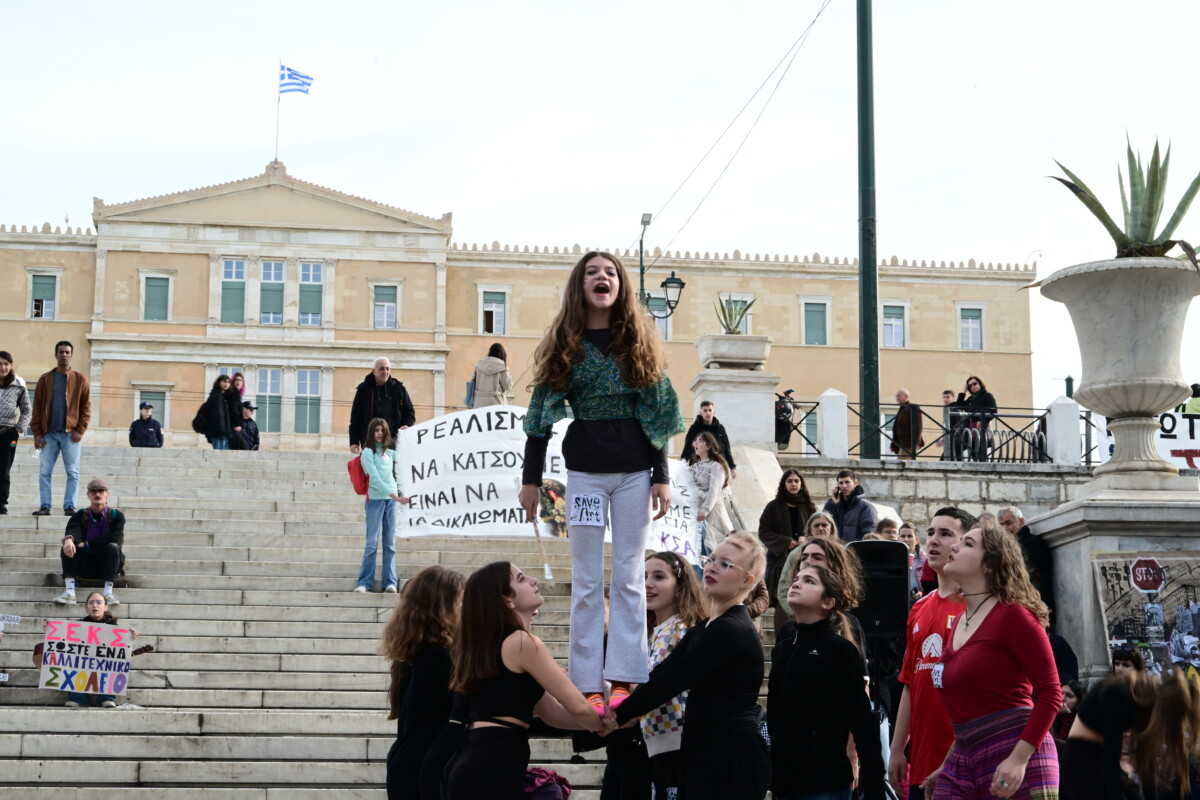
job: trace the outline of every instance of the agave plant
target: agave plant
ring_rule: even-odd
[[[718,320],[725,334],[741,334],[740,325],[754,303],[753,299],[746,303],[730,298],[719,300],[714,303]]]
[[[1200,268],[1194,248],[1186,241],[1171,238],[1200,189],[1200,174],[1193,180],[1164,228],[1156,236],[1155,232],[1163,207],[1170,156],[1170,146],[1161,161],[1157,139],[1148,169],[1144,169],[1139,154],[1135,156],[1127,140],[1127,156],[1129,176],[1129,190],[1127,195],[1123,176],[1118,166],[1118,174],[1124,219],[1124,229],[1118,226],[1104,208],[1093,192],[1073,173],[1059,162],[1055,162],[1070,180],[1051,176],[1070,189],[1104,226],[1117,245],[1117,258],[1164,256],[1178,244],[1199,273]]]

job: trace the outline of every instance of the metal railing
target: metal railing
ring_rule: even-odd
[[[1050,461],[1046,446],[1046,414],[1044,410],[1020,408],[999,408],[985,411],[953,406],[942,406],[938,418],[921,408],[923,446],[916,447],[912,456],[921,459],[935,459],[943,461],[1006,463],[1044,463]],[[878,422],[862,418],[861,405],[850,403],[847,408],[859,419],[867,422],[868,436],[880,436],[887,445],[885,452],[895,443],[892,433],[892,420],[896,414],[888,415],[888,411],[901,409],[898,405],[880,405],[882,419]],[[850,457],[859,457],[863,439],[849,447]]]

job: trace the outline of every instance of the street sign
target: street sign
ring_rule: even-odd
[[[1146,593],[1156,593],[1161,590],[1165,582],[1165,572],[1156,559],[1152,558],[1139,558],[1133,562],[1130,568],[1130,579],[1133,586],[1140,591]]]

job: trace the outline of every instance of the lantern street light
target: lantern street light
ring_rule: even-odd
[[[660,285],[664,292],[666,308],[665,313],[655,311],[650,305],[650,297],[645,288],[644,239],[645,230],[651,222],[652,214],[644,213],[641,218],[642,233],[639,238],[639,271],[640,287],[638,297],[639,301],[650,315],[656,319],[664,319],[670,317],[674,312],[681,298],[682,292],[686,285],[684,281],[676,276],[674,270]]]

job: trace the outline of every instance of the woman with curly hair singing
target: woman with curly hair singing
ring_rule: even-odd
[[[536,520],[545,454],[553,423],[566,418],[568,402],[574,416],[561,447],[568,472],[567,491],[568,528],[572,559],[572,593],[569,660],[570,677],[601,717],[605,714],[604,683],[613,684],[609,705],[616,708],[628,695],[630,686],[648,679],[646,607],[642,566],[652,503],[660,519],[671,506],[666,447],[672,435],[685,431],[677,397],[665,370],[665,360],[653,322],[638,304],[626,270],[616,256],[595,250],[582,256],[567,279],[562,305],[535,353],[535,379],[524,429],[528,435],[519,501],[531,521]],[[606,521],[612,530],[612,569],[607,649],[605,644],[604,541]]]
[[[993,516],[985,515],[951,550],[943,571],[945,578],[957,584],[965,603],[940,662],[934,666],[931,675],[934,687],[940,689],[954,730],[954,742],[941,767],[926,779],[926,790],[936,784],[933,800],[982,800],[990,797],[1050,800],[1058,797],[1059,775],[1057,752],[1049,731],[1061,704],[1061,688],[1045,627],[1050,613],[1031,583],[1018,542],[997,525]]]
[[[460,573],[440,566],[430,566],[420,571],[405,586],[384,630],[379,650],[391,663],[389,693],[389,719],[397,719],[397,737],[387,756],[387,788],[389,800],[416,800],[423,796],[420,785],[421,766],[429,747],[449,718],[451,710],[450,678],[452,665],[450,651],[457,625],[465,580]]]

